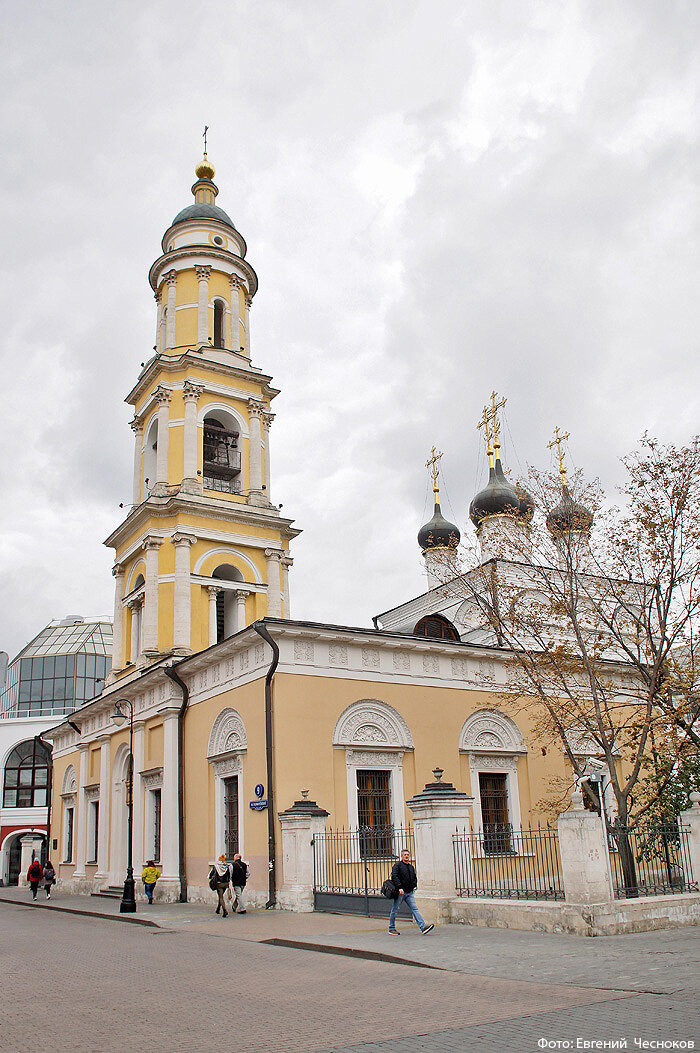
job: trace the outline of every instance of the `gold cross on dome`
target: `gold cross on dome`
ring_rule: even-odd
[[[553,449],[556,445],[559,464],[559,471],[563,487],[567,484],[566,470],[564,460],[564,454],[562,448],[563,443],[571,437],[568,432],[560,434],[558,426],[554,430],[554,438],[548,444],[548,449]]]
[[[432,456],[426,461],[426,467],[430,469],[433,477],[433,490],[436,496],[436,500],[439,493],[438,481],[437,483],[439,469],[439,462],[443,455],[442,451],[437,451],[435,446],[433,446],[431,452]]]
[[[205,125],[203,134],[204,146],[204,156],[206,159],[207,153],[207,138],[208,126]]]

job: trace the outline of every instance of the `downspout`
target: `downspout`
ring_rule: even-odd
[[[163,670],[166,676],[180,688],[183,700],[178,715],[178,858],[180,888],[179,902],[187,902],[187,883],[185,863],[185,828],[184,805],[184,723],[186,710],[189,702],[189,691],[186,684],[172,667],[164,666]]]
[[[35,748],[37,742],[49,750],[47,781],[47,810],[46,833],[46,839],[47,859],[51,859],[51,819],[52,797],[53,766],[52,747],[42,740],[41,734],[34,736]]]
[[[276,888],[275,879],[276,845],[274,805],[273,770],[272,715],[272,682],[279,660],[279,648],[262,622],[254,622],[251,626],[261,638],[267,642],[271,648],[273,653],[272,662],[267,672],[265,682],[265,718],[266,740],[266,772],[268,796],[268,901],[266,905],[266,909],[276,906]]]

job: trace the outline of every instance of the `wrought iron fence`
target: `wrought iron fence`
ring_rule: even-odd
[[[388,914],[392,902],[381,896],[381,885],[390,876],[392,867],[405,847],[414,856],[413,827],[394,826],[376,827],[363,826],[356,829],[329,829],[313,838],[314,868],[314,893],[316,909],[360,912],[370,914]]]
[[[693,873],[689,843],[689,827],[679,819],[665,824],[638,824],[623,827],[618,821],[608,825],[608,847],[614,891],[617,898],[634,898],[640,896],[677,894],[685,892],[698,891],[698,878]]]
[[[515,828],[509,824],[489,824],[485,829],[474,832],[458,831],[453,835],[453,847],[456,891],[459,896],[471,897],[543,900],[562,900],[564,896],[557,829],[546,825]]]

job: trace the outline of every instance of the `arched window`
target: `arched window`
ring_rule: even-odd
[[[216,596],[217,626],[217,643],[227,638],[243,627],[238,625],[237,604],[237,592],[230,590],[223,590]],[[213,578],[222,580],[244,582],[244,577],[240,570],[229,564],[224,564],[217,567],[212,574]]]
[[[219,416],[209,415],[204,419],[203,454],[204,467],[203,482],[204,488],[240,494],[241,488],[240,480],[241,456],[238,444],[239,432],[228,428]]]
[[[225,306],[222,300],[214,300],[214,347],[221,348],[225,348],[224,331]]]
[[[46,806],[47,802],[48,772],[50,753],[44,745],[33,739],[19,744],[10,752],[5,766],[3,803],[3,807],[31,807]]]
[[[157,456],[158,436],[158,422],[157,417],[154,417],[147,431],[144,446],[143,468],[144,482],[144,492],[147,497],[149,492],[155,485],[156,481]]]
[[[441,615],[434,614],[425,616],[418,621],[413,631],[413,635],[433,638],[458,641],[460,637],[455,627],[448,619]]]

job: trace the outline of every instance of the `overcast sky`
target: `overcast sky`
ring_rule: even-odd
[[[475,423],[493,387],[507,397],[504,457],[517,474],[528,462],[547,467],[553,425],[571,431],[571,462],[612,489],[620,477],[619,461],[645,429],[679,443],[698,430],[700,397],[698,216],[698,114],[700,3],[659,0],[578,3],[571,0],[330,0],[40,2],[2,5],[0,65],[3,154],[1,298],[2,320],[0,647],[13,655],[53,617],[113,611],[112,553],[101,545],[130,499],[133,447],[125,397],[154,343],[155,306],[146,275],[173,215],[188,203],[205,122],[222,205],[244,236],[261,285],[252,310],[253,359],[281,387],[272,434],[272,496],[305,532],[293,545],[292,615],[354,625],[425,589],[415,532],[430,515],[426,458],[433,443],[444,451],[443,510],[464,529],[469,501],[486,475]]]

